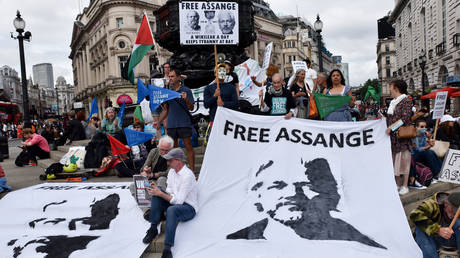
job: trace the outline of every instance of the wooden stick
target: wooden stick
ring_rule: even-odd
[[[435,128],[434,132],[432,136],[432,139],[436,140],[436,136],[437,132],[440,119],[437,119],[436,122]]]
[[[220,89],[220,82],[218,76],[218,72],[216,68],[217,68],[218,61],[217,54],[217,46],[218,45],[214,44],[214,49],[215,63],[215,67],[214,71],[216,79],[217,87],[217,89],[221,90]],[[218,99],[220,101],[221,101],[221,97],[219,94]]]
[[[128,168],[127,164],[126,164],[122,158],[118,155],[115,157],[119,157],[117,158],[120,159],[122,161],[126,168]]]
[[[456,221],[460,214],[460,208],[458,208],[454,217],[452,220],[451,224],[449,226],[450,229],[452,229]]]

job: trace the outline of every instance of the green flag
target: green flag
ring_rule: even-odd
[[[368,97],[372,97],[372,99],[373,99],[379,103],[380,103],[381,94],[380,85],[378,85],[378,93],[375,88],[371,86],[368,86],[366,93],[363,99],[363,101],[367,100]]]
[[[134,122],[136,122],[136,120],[141,121],[139,122],[144,122],[140,105],[136,106],[135,110],[133,116],[134,114]]]
[[[352,97],[350,96],[333,96],[316,93],[315,92],[314,96],[318,111],[320,115],[321,120],[322,119],[337,109],[343,106],[348,104],[352,99]]]

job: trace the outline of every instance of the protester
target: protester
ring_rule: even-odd
[[[416,241],[422,251],[424,257],[438,257],[438,249],[440,246],[449,247],[457,247],[460,256],[460,220],[456,221],[451,230],[449,227],[454,215],[460,204],[460,193],[458,192],[450,193],[439,192],[434,194],[431,198],[425,201],[419,206],[411,212],[409,216],[411,221],[415,224],[415,235]]]
[[[306,71],[300,68],[295,74],[294,80],[292,82],[289,86],[289,89],[292,95],[296,102],[297,110],[297,116],[300,118],[308,118],[309,114],[309,94],[311,94],[311,90],[309,86],[305,82],[305,77]]]
[[[51,124],[47,124],[45,127],[45,130],[42,131],[41,136],[45,138],[49,145],[53,145],[55,144],[54,135],[52,129]]]
[[[440,120],[439,125],[436,136],[436,140],[438,140],[448,142],[452,145],[455,145],[454,138],[454,127],[455,119],[450,115],[443,115],[443,116]]]
[[[99,120],[100,119],[96,116],[98,115],[93,115],[90,119],[88,124],[85,129],[85,134],[87,139],[91,139],[95,134],[99,132],[98,124]]]
[[[332,96],[351,96],[352,98],[351,102],[335,110],[329,114],[323,119],[326,121],[352,121],[352,117],[350,111],[350,106],[354,106],[354,98],[352,95],[351,86],[345,86],[345,80],[342,73],[339,69],[333,69],[330,73],[327,79],[327,88],[323,92],[324,94]]]
[[[142,243],[148,244],[152,242],[158,234],[157,226],[161,221],[162,216],[166,211],[166,223],[164,247],[162,258],[167,258],[172,257],[171,249],[174,244],[175,233],[178,222],[185,222],[194,218],[196,214],[198,206],[198,194],[197,185],[194,173],[184,164],[185,158],[184,152],[179,148],[173,149],[164,156],[170,169],[168,174],[167,187],[166,191],[162,191],[153,183],[150,185],[153,187],[147,189],[152,196],[149,221],[152,222]]]
[[[170,69],[169,77],[171,89],[181,94],[181,97],[167,101],[159,118],[158,122],[154,122],[154,126],[156,129],[160,129],[160,125],[167,117],[167,134],[173,138],[175,147],[179,146],[179,138],[182,138],[187,151],[188,163],[191,168],[194,169],[194,150],[191,143],[192,130],[193,126],[191,119],[191,115],[189,111],[194,109],[194,99],[191,91],[188,87],[181,85],[181,74],[178,69],[174,68]]]
[[[163,77],[165,88],[169,88],[169,76],[170,68],[170,64],[171,63],[167,62],[163,64],[163,73],[164,79]]]
[[[150,151],[152,147],[151,141],[146,141],[148,142],[137,145],[131,147],[130,157],[122,162],[118,162],[115,166],[116,171],[117,170],[119,177],[131,177],[135,174],[140,174],[141,168],[145,162]],[[144,131],[144,124],[140,122],[133,123],[133,129],[136,131]]]
[[[391,137],[391,146],[394,170],[395,180],[398,187],[399,194],[403,195],[408,193],[408,182],[411,160],[411,155],[410,151],[411,141],[410,139],[399,139],[397,136],[396,131],[392,131],[391,128],[387,128],[386,133]],[[389,126],[401,119],[403,123],[403,126],[410,126],[412,103],[407,95],[407,84],[402,80],[395,80],[390,83],[389,88],[391,96],[394,98],[390,103],[387,114],[387,125]],[[401,176],[403,177],[401,182]]]
[[[158,147],[151,150],[150,151],[144,164],[141,169],[141,175],[146,177],[150,180],[156,180],[158,186],[162,189],[166,189],[166,181],[168,173],[169,168],[166,160],[162,157],[165,155],[174,147],[174,140],[170,136],[166,135],[160,138],[159,142]]]
[[[209,114],[211,123],[213,122],[216,114],[217,106],[221,106],[232,109],[236,109],[238,106],[238,98],[236,90],[233,84],[224,82],[226,76],[226,72],[225,65],[219,65],[215,68],[215,72],[218,78],[219,82],[219,88],[217,88],[217,83],[214,83],[207,86],[204,91],[204,106],[209,109]]]
[[[68,128],[66,133],[67,139],[68,137],[66,144],[68,145],[70,144],[74,141],[82,140],[86,139],[85,130],[80,120],[76,119],[76,116],[75,111],[70,111],[68,114],[69,121]]]
[[[328,76],[326,73],[322,72],[318,73],[316,82],[315,86],[316,86],[313,91],[316,93],[323,93],[326,88],[327,90],[327,80]]]
[[[24,151],[27,152],[28,157],[30,166],[37,166],[37,156],[41,159],[46,159],[50,158],[50,149],[48,143],[45,138],[37,134],[32,132],[32,129],[26,127],[23,131],[23,135],[26,140],[22,144]]]
[[[284,82],[280,74],[277,73],[272,76],[272,84],[266,92],[263,99],[263,93],[262,89],[259,93],[260,103],[260,108],[262,112],[266,112],[271,115],[284,115],[286,119],[290,119],[294,115],[296,106],[295,101],[290,91],[283,87]]]
[[[116,133],[120,131],[121,129],[121,124],[119,118],[117,117],[113,107],[108,107],[105,111],[105,116],[101,123],[101,132],[105,134],[108,134],[112,136],[116,136]]]
[[[259,82],[255,79],[258,77],[254,76],[251,76],[251,79],[256,86],[260,87],[265,86],[266,90],[272,85],[272,78],[274,74],[279,73],[279,70],[277,66],[272,64],[270,64],[267,69],[266,72],[267,79],[262,81],[263,82]]]
[[[417,135],[413,140],[414,146],[411,151],[414,162],[419,162],[424,165],[430,168],[434,179],[437,179],[441,169],[442,165],[442,161],[438,157],[434,151],[429,149],[434,146],[435,142],[434,139],[428,139],[427,134],[427,125],[426,121],[420,119],[416,121]],[[417,182],[411,180],[412,184],[410,185],[417,187]]]
[[[229,60],[225,60],[226,75],[225,82],[228,83],[232,83],[235,87],[238,99],[239,99],[240,90],[239,89],[239,80],[238,76],[234,71],[234,66]]]
[[[307,65],[307,69],[305,75],[305,81],[309,88],[314,90],[317,86],[317,73],[311,66],[311,62],[309,58],[307,58],[304,60]]]

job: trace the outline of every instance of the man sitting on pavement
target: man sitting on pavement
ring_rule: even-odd
[[[185,153],[179,148],[175,148],[168,152],[164,157],[167,161],[169,167],[171,167],[168,174],[167,185],[166,191],[162,191],[153,182],[151,188],[147,188],[152,197],[149,222],[150,220],[151,224],[142,243],[149,244],[156,238],[159,233],[157,228],[165,211],[166,211],[165,246],[163,251],[162,258],[167,258],[172,257],[171,248],[174,244],[175,232],[179,221],[184,222],[188,221],[194,218],[196,214],[198,205],[198,193],[197,184],[194,173],[185,165]]]
[[[162,157],[165,155],[174,147],[174,141],[169,135],[163,135],[159,140],[158,147],[153,149],[150,151],[144,164],[141,169],[141,175],[146,177],[149,179],[153,179],[157,180],[157,184],[162,190],[166,189],[166,178],[168,174],[168,168],[167,161]]]
[[[37,156],[42,159],[46,159],[50,158],[50,150],[49,145],[45,138],[38,134],[32,132],[32,129],[26,127],[23,131],[23,135],[26,140],[22,144],[24,150],[28,153],[29,161],[30,166],[37,166]]]
[[[283,81],[280,74],[277,73],[272,76],[272,84],[265,93],[265,97],[263,99],[263,90],[259,91],[260,104],[260,108],[262,112],[267,112],[271,115],[284,115],[286,119],[290,119],[294,114],[296,106],[295,101],[290,91],[283,87]]]
[[[440,192],[434,194],[429,200],[425,201],[417,208],[410,213],[410,220],[415,224],[416,234],[416,241],[423,253],[423,257],[438,257],[437,249],[442,246],[449,247],[456,247],[460,251],[460,220],[456,221],[452,229],[448,228],[460,204],[460,192],[451,193],[451,194]]]

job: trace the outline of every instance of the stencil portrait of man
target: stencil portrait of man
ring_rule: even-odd
[[[269,223],[277,223],[290,229],[301,238],[311,240],[330,240],[353,241],[372,247],[386,249],[386,248],[358,230],[350,224],[331,215],[341,212],[338,207],[341,197],[336,179],[335,179],[328,161],[323,158],[317,158],[310,161],[302,161],[300,171],[284,171],[279,161],[270,160],[257,169],[249,190],[251,195],[255,211],[264,218],[238,231],[229,233],[226,238],[230,240],[242,239],[249,240],[262,240],[266,239],[265,231]],[[295,165],[289,168],[295,169]]]
[[[200,17],[198,13],[199,12],[194,11],[190,11],[187,15],[187,24],[190,29],[194,31],[198,31],[201,30],[201,26],[199,25]]]
[[[218,21],[219,27],[222,33],[225,34],[233,34],[233,30],[235,25],[235,18],[232,13],[223,11],[225,12],[220,12],[218,15]]]

